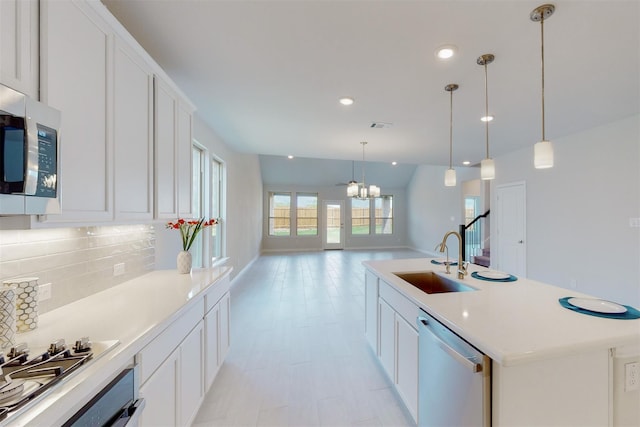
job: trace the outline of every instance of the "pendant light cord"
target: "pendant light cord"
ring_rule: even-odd
[[[363,157],[362,176],[362,188],[364,188],[366,187],[365,180],[365,148],[366,142],[361,142],[361,143],[363,147]]]
[[[486,158],[489,159],[489,124],[488,101],[488,92],[487,61],[484,62],[485,76],[485,112],[486,112],[485,116],[486,122],[485,120],[486,146]]]
[[[545,100],[544,96],[545,88],[544,69],[545,71],[544,62],[544,13],[542,13],[540,18],[541,30],[541,73],[542,79],[541,77],[542,95],[542,141],[546,141],[545,134]]]
[[[449,169],[452,169],[452,131],[453,127],[452,125],[453,115],[452,110],[453,112],[453,90],[451,90],[450,93],[450,158]]]

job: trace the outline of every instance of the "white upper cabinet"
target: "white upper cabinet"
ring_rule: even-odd
[[[39,29],[38,0],[1,0],[0,5],[0,82],[5,85],[30,96],[35,99],[39,98],[38,90],[39,66],[38,56],[39,42]]]
[[[60,154],[60,185],[62,214],[52,221],[104,221],[113,219],[112,179],[113,157],[111,104],[112,100],[111,82],[113,36],[109,27],[94,10],[85,3],[66,0],[41,2],[41,9],[41,96],[43,101],[62,112]]]
[[[114,57],[114,138],[115,184],[114,191],[116,220],[153,219],[153,73],[143,59],[120,38],[116,38]]]
[[[60,152],[60,189],[62,214],[48,217],[45,222],[71,224],[86,223],[147,221],[191,216],[192,173],[191,159],[193,107],[161,69],[98,0],[57,0],[41,2],[40,16],[40,50],[41,60],[40,89],[42,101],[62,112]],[[3,23],[9,6],[0,1]]]
[[[185,100],[162,78],[156,75],[155,82],[155,181],[156,219],[174,219],[178,217],[188,218],[192,217],[192,205],[191,201],[192,189],[192,167],[191,163],[192,137],[192,125],[193,107]]]

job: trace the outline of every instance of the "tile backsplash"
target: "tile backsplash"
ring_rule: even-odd
[[[47,300],[39,302],[39,312],[44,313],[144,274],[154,269],[155,255],[155,231],[152,225],[124,225],[122,226],[111,226],[64,228],[33,230],[0,230],[0,281],[17,277],[34,276],[39,278],[39,285],[51,283],[52,297]],[[114,265],[124,263],[124,274],[114,276]]]

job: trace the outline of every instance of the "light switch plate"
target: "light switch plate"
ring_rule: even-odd
[[[625,391],[628,392],[638,390],[640,387],[640,362],[634,362],[625,364]]]
[[[125,274],[125,263],[118,263],[113,266],[113,276],[119,276]]]

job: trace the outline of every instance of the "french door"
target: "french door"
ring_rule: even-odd
[[[323,249],[327,250],[344,249],[345,232],[344,227],[344,201],[323,201],[323,227],[322,231]]]

